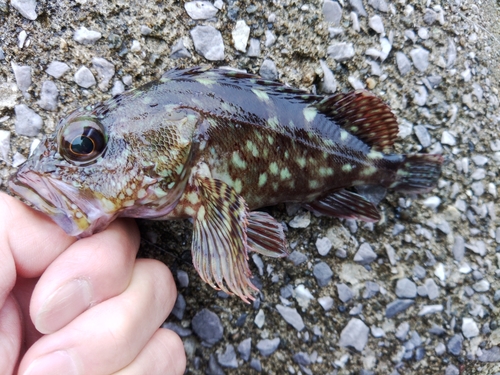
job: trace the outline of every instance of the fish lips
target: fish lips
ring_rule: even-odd
[[[9,185],[10,190],[32,204],[40,211],[46,214],[70,236],[76,236],[79,238],[87,237],[93,234],[104,230],[114,218],[117,214],[108,214],[104,212],[98,199],[92,195],[88,194],[83,194],[79,189],[59,180],[49,177],[41,175],[31,170],[26,170],[20,169],[17,174],[10,179]]]

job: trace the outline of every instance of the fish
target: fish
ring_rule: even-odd
[[[322,96],[243,72],[220,68],[194,67],[168,71],[157,80],[115,96],[106,101],[77,109],[59,122],[54,133],[46,136],[9,182],[9,189],[49,216],[70,235],[82,238],[104,230],[117,217],[129,217],[156,220],[191,219],[193,224],[191,252],[194,267],[205,282],[215,289],[238,296],[247,303],[254,299],[256,288],[252,282],[248,259],[251,252],[278,258],[289,254],[282,224],[260,208],[284,202],[298,202],[307,210],[328,216],[375,222],[381,217],[375,204],[354,189],[361,186],[376,186],[403,193],[427,193],[437,184],[444,158],[440,155],[418,153],[410,155],[396,154],[393,147],[399,131],[397,119],[388,105],[375,95],[365,90]]]

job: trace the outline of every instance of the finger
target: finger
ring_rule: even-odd
[[[17,276],[31,278],[40,276],[47,266],[76,239],[67,235],[45,215],[30,208],[18,200],[0,192],[0,306],[3,305],[7,296],[13,288]]]
[[[8,296],[4,304],[0,309],[0,374],[12,374],[18,361],[22,337],[21,320],[21,314],[17,304],[12,296]]]
[[[184,373],[186,365],[186,358],[183,344],[179,336],[171,330],[161,328],[158,330],[131,364],[117,372],[113,375],[152,375],[159,374],[180,375]]]
[[[171,310],[176,298],[175,284],[168,268],[160,262],[153,260],[141,259],[136,261],[130,284],[122,294],[96,305],[79,316],[59,331],[41,338],[28,351],[20,364],[20,373],[28,375],[56,373],[73,374],[107,374],[115,372],[129,364],[138,354],[150,339]]]
[[[130,281],[136,254],[139,246],[140,236],[134,221],[130,219],[114,221],[105,231],[78,241],[71,246],[52,263],[43,274],[34,290],[30,307],[30,313],[36,328],[43,333],[52,333],[61,328],[90,307],[100,302],[120,294],[125,290]]]

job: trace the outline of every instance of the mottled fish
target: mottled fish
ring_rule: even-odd
[[[376,185],[398,191],[417,193],[427,192],[434,187],[441,171],[442,156],[426,154],[402,155],[393,153],[393,145],[398,132],[397,120],[387,105],[366,90],[323,97],[239,71],[195,67],[190,69],[169,71],[158,80],[116,96],[103,103],[78,109],[60,122],[54,134],[46,137],[10,182],[10,189],[47,214],[70,235],[84,237],[103,230],[117,217],[130,217],[160,220],[189,218],[193,220],[192,256],[194,265],[203,280],[214,288],[238,295],[245,301],[253,298],[247,254],[252,251],[274,257],[288,255],[282,225],[266,213],[252,210],[282,202],[299,202],[309,210],[326,215],[375,222],[381,217],[374,204],[351,189],[357,185]]]

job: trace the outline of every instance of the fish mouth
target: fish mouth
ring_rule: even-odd
[[[21,169],[17,174],[10,179],[9,184],[9,189],[14,193],[29,202],[40,211],[46,214],[70,236],[76,236],[79,238],[87,237],[93,234],[104,230],[117,214],[105,213],[98,199],[91,194],[86,194],[77,188],[65,182],[50,177],[42,176],[35,172]]]

